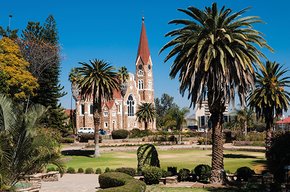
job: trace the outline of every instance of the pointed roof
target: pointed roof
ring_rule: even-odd
[[[144,64],[147,64],[149,60],[150,54],[146,32],[144,21],[144,16],[142,19],[142,25],[140,38],[138,50],[136,61],[137,61],[139,57],[139,55]]]

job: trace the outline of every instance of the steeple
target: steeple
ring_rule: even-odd
[[[148,64],[149,59],[150,55],[149,47],[148,45],[148,41],[146,33],[145,25],[144,21],[144,17],[142,17],[142,25],[140,38],[138,50],[136,61],[136,63],[139,57],[140,57],[141,61],[142,59],[143,64]]]

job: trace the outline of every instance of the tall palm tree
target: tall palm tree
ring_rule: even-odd
[[[118,78],[121,84],[120,85],[121,94],[123,103],[122,108],[122,128],[125,129],[124,124],[125,120],[124,119],[124,97],[126,93],[127,89],[127,81],[129,77],[129,74],[127,68],[125,66],[121,66],[123,67],[119,68],[117,74],[118,74]]]
[[[148,128],[148,124],[149,122],[153,122],[154,121],[156,112],[154,107],[152,103],[141,103],[138,107],[138,109],[136,113],[137,118],[138,122],[144,122],[145,128],[146,131]]]
[[[166,34],[166,36],[175,37],[163,46],[160,52],[172,47],[165,59],[165,62],[174,57],[174,60],[171,66],[170,78],[174,78],[179,74],[180,88],[180,92],[183,96],[186,91],[193,107],[198,103],[201,103],[203,99],[207,98],[210,112],[213,130],[212,137],[213,142],[212,153],[212,162],[211,183],[222,183],[224,179],[222,128],[223,117],[223,113],[229,100],[234,99],[235,92],[239,96],[242,106],[245,102],[245,96],[250,88],[254,88],[254,69],[253,65],[261,63],[259,56],[266,57],[257,49],[255,45],[270,48],[263,38],[261,33],[253,29],[252,24],[262,22],[257,16],[239,17],[249,9],[244,9],[233,14],[231,9],[223,7],[219,10],[216,3],[213,3],[211,7],[206,7],[204,11],[194,7],[188,7],[188,9],[177,9],[189,16],[189,19],[180,19],[168,22],[171,24],[183,25],[183,27],[172,31]]]
[[[256,111],[257,117],[263,117],[265,121],[266,125],[266,157],[268,157],[268,150],[271,145],[271,141],[273,128],[273,123],[275,115],[281,115],[283,111],[287,111],[290,100],[290,93],[284,89],[285,87],[289,87],[290,77],[284,75],[288,70],[281,68],[283,67],[279,63],[267,61],[265,65],[260,67],[258,72],[256,74],[256,88],[249,98],[249,103],[250,107]]]
[[[96,59],[97,60],[90,61],[90,63],[80,62],[81,67],[76,68],[77,72],[80,76],[77,80],[78,86],[79,86],[82,97],[86,100],[92,99],[93,103],[93,114],[95,133],[95,152],[94,157],[100,157],[99,146],[99,136],[100,122],[102,110],[102,103],[107,100],[113,99],[113,90],[119,90],[117,74],[114,70],[114,68],[104,61]]]

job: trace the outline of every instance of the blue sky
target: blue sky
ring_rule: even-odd
[[[173,80],[169,79],[170,62],[164,64],[163,62],[166,52],[159,55],[158,53],[161,47],[170,39],[164,37],[164,34],[177,27],[167,24],[170,20],[178,18],[185,18],[184,14],[177,11],[177,8],[186,8],[189,6],[194,6],[200,8],[211,5],[214,1],[206,0],[126,0],[119,1],[117,0],[104,1],[96,0],[48,0],[44,1],[34,0],[0,0],[0,25],[6,27],[8,23],[8,15],[13,14],[11,25],[12,29],[24,29],[28,21],[37,21],[44,22],[48,15],[51,14],[55,17],[60,38],[59,40],[62,50],[61,76],[60,81],[68,94],[60,100],[63,107],[67,108],[71,108],[71,97],[70,84],[68,80],[68,74],[71,68],[78,66],[78,62],[87,62],[92,59],[104,59],[116,67],[125,66],[133,73],[135,69],[135,63],[141,27],[141,19],[144,14],[147,33],[153,65],[155,97],[160,97],[163,93],[167,93],[175,97],[176,103],[182,107],[188,107],[187,95],[183,98],[179,95],[177,79]],[[276,61],[284,65],[288,68],[290,64],[290,18],[289,13],[290,1],[286,0],[267,1],[263,0],[225,0],[221,1],[216,1],[220,7],[224,4],[235,12],[247,7],[252,7],[245,15],[251,15],[260,16],[265,23],[255,25],[255,28],[259,30],[265,34],[265,38],[269,44],[275,50],[274,54],[264,49],[263,51],[271,61]]]

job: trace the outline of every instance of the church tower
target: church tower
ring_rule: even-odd
[[[140,101],[143,102],[154,103],[154,96],[153,79],[153,75],[152,66],[153,66],[150,54],[147,36],[146,33],[145,25],[144,20],[144,16],[142,19],[142,23],[141,32],[138,50],[136,61],[136,82],[138,90],[140,97]]]

